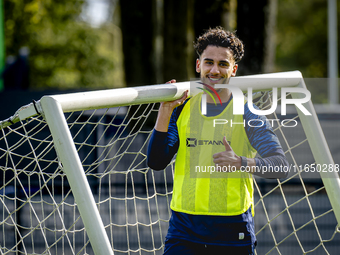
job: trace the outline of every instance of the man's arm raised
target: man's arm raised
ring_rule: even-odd
[[[186,99],[188,95],[188,91],[186,91],[181,98],[170,102],[162,102],[159,109],[157,119],[154,130],[151,136],[147,154],[147,162],[149,167],[155,170],[161,170],[165,168],[169,163],[177,151],[179,142],[178,141],[178,135],[175,120],[172,120],[173,122],[170,130],[168,130],[171,117],[176,107],[182,105]],[[175,83],[177,80],[172,80],[166,83]]]

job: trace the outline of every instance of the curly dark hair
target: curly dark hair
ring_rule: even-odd
[[[210,45],[224,47],[228,48],[232,51],[235,62],[240,61],[244,55],[244,46],[242,41],[233,33],[229,31],[224,30],[221,26],[214,28],[209,28],[207,31],[197,38],[196,42],[194,42],[194,47],[198,55],[201,56],[206,47]]]

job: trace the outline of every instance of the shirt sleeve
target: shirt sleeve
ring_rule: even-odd
[[[286,178],[288,174],[288,162],[285,156],[284,152],[278,139],[272,128],[272,121],[270,121],[263,115],[257,115],[251,112],[248,107],[248,104],[245,104],[245,111],[244,117],[246,124],[246,132],[249,140],[254,149],[256,149],[258,153],[261,157],[256,157],[255,159],[257,170],[256,175],[266,178]],[[277,171],[262,171],[265,169],[273,169],[275,166]],[[259,107],[253,106],[257,109]]]
[[[182,105],[175,108],[171,116],[168,129],[168,132],[160,132],[156,130],[153,130],[148,147],[147,156],[147,163],[149,167],[155,170],[161,170],[165,169],[168,164],[169,164],[176,153],[177,153],[179,145],[179,138],[177,126],[177,121],[180,114],[187,100]]]

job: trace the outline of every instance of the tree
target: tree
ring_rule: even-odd
[[[187,81],[191,78],[195,77],[194,67],[195,67],[193,46],[193,42],[195,38],[193,23],[194,23],[194,0],[180,1],[165,0],[164,3],[164,72],[164,78],[166,81],[174,78],[178,81]]]
[[[245,44],[245,56],[241,63],[241,67],[238,74],[242,75],[259,73],[263,73],[264,57],[265,53],[264,49],[266,37],[265,30],[266,20],[266,9],[270,0],[251,1],[241,0],[217,0],[209,3],[201,0],[189,0],[183,1],[171,0],[124,1],[120,0],[121,10],[125,66],[126,73],[133,71],[134,75],[126,75],[126,79],[129,86],[159,83],[175,78],[179,81],[186,81],[195,76],[195,60],[197,56],[193,49],[193,40],[210,27],[222,26],[230,30],[237,30],[237,34]]]
[[[10,0],[4,2],[5,14],[6,55],[17,55],[18,49],[23,46],[27,46],[30,50],[30,88],[37,89],[55,88],[62,89],[89,88],[106,88],[115,86],[115,81],[118,81],[118,85],[122,86],[122,78],[112,76],[112,71],[114,67],[114,53],[112,45],[112,34],[108,33],[106,29],[96,29],[91,27],[80,19],[80,15],[85,1],[75,0],[45,1],[34,0],[32,1],[22,0]]]
[[[245,46],[245,54],[243,58],[240,63],[241,67],[237,73],[241,75],[258,74],[263,72],[264,51],[265,29],[265,7],[268,5],[267,0],[250,1],[244,0],[238,0],[237,7],[237,34],[243,42]]]
[[[152,7],[152,0],[146,0],[142,1],[138,0],[132,0],[128,1],[122,0],[120,2],[121,16],[121,26],[123,38],[123,49],[124,59],[125,77],[127,86],[133,86],[149,84],[155,84],[155,74],[152,61],[152,50],[153,52],[152,43],[153,38]]]
[[[293,1],[289,0],[279,1],[277,38],[276,71],[284,71],[299,70],[305,78],[325,78],[327,77],[327,1],[319,0],[304,1],[300,0]],[[311,92],[313,103],[327,103],[327,86],[326,82],[320,83],[320,79],[319,82],[311,84],[307,83],[308,88]]]

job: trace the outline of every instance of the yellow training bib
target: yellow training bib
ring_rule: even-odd
[[[180,143],[176,158],[174,180],[173,195],[171,203],[172,210],[189,214],[208,215],[222,215],[229,216],[243,214],[251,205],[254,216],[253,199],[253,182],[252,175],[238,170],[234,172],[218,172],[213,161],[213,154],[224,151],[223,137],[226,136],[227,140],[235,153],[239,156],[244,156],[250,158],[254,158],[256,154],[255,149],[251,146],[244,128],[245,124],[242,115],[233,115],[233,105],[232,100],[220,115],[209,117],[202,115],[200,106],[202,93],[189,100],[184,107],[177,122]],[[220,170],[228,170],[225,168]]]

